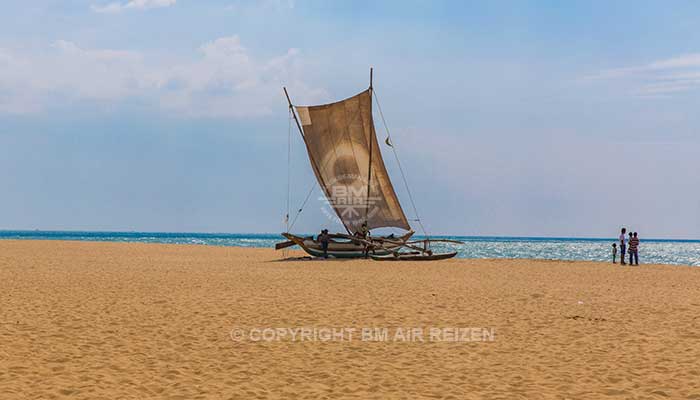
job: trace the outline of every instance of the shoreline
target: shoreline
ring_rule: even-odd
[[[38,242],[57,243],[64,242],[69,243],[108,244],[141,245],[186,246],[213,248],[226,248],[241,249],[268,250],[280,255],[278,261],[283,261],[282,256],[284,250],[275,250],[269,247],[225,245],[219,245],[204,243],[172,243],[150,242],[122,241],[98,240],[75,240],[53,239],[28,239],[0,238],[0,243],[5,242]],[[453,260],[508,261],[543,262],[579,263],[610,264],[614,266],[628,268],[629,264],[621,266],[618,257],[618,262],[614,264],[609,261],[587,260],[579,260],[548,258],[520,258],[516,257],[488,258],[479,258],[459,257],[459,255]],[[683,264],[661,263],[640,263],[639,267],[644,266],[669,267],[683,267],[698,268],[698,266]],[[302,250],[297,248],[293,248],[285,251],[296,254],[300,257],[311,257]],[[315,261],[345,262],[349,260],[334,259],[330,258],[326,260],[317,260]],[[630,268],[636,268],[637,266],[633,266]],[[444,260],[440,262],[450,261]]]

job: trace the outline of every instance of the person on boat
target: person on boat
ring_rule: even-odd
[[[368,230],[367,222],[363,222],[359,230],[355,233],[355,237],[366,240],[370,240],[369,233],[369,228]],[[365,242],[361,244],[363,244],[364,248],[363,250],[365,258],[368,258],[369,255],[370,247],[368,243]]]
[[[320,241],[323,252],[323,256],[324,258],[328,258],[328,247],[330,239],[330,237],[327,229],[323,229],[317,238],[317,239],[319,243]]]
[[[361,226],[359,230],[357,231],[355,235],[360,238],[364,239],[368,239],[370,233],[367,224],[367,222],[364,222]]]

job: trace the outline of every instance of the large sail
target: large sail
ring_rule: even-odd
[[[359,94],[338,102],[324,105],[304,107],[296,107],[303,130],[306,145],[313,169],[328,201],[343,224],[352,233],[357,232],[365,221],[370,229],[384,227],[394,227],[410,230],[409,224],[399,202],[385,167],[376,137],[372,116],[371,88]]]

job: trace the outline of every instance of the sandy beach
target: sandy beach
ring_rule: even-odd
[[[700,399],[700,268],[650,265],[627,269],[610,263],[511,260],[460,260],[426,263],[385,263],[369,261],[279,261],[282,253],[267,249],[175,245],[0,240],[0,399],[121,399],[351,398],[628,399]],[[353,338],[292,337],[281,333],[294,328],[355,330]],[[387,328],[389,337],[362,340],[362,328]],[[424,337],[403,340],[393,335],[403,327],[423,331]],[[436,329],[443,335],[430,339],[429,330]],[[460,328],[470,328],[471,335],[462,338]]]

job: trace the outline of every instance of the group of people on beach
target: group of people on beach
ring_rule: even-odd
[[[629,265],[639,265],[638,251],[639,243],[638,233],[630,231],[627,236],[627,229],[623,227],[619,237],[620,259],[620,265],[626,265],[625,258],[626,252],[629,256]],[[617,249],[618,247],[617,243],[613,243],[613,263],[616,263]]]

